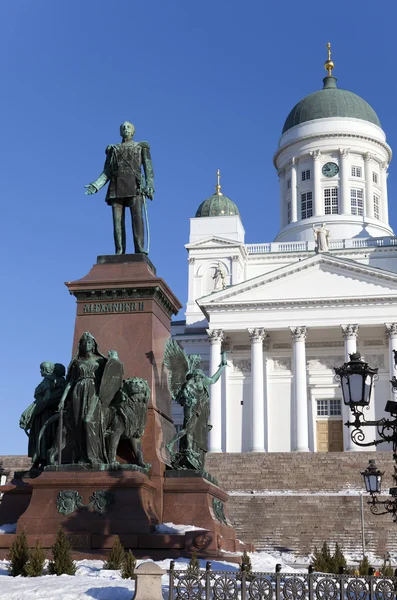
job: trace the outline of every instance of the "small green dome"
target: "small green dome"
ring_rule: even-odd
[[[237,205],[229,198],[221,193],[215,193],[201,203],[196,212],[195,217],[211,217],[222,216],[239,215],[239,211]]]
[[[282,133],[284,133],[296,125],[316,119],[336,117],[340,117],[360,119],[374,124],[380,127],[382,126],[377,115],[371,106],[363,99],[359,96],[346,90],[338,89],[336,85],[336,78],[330,75],[323,79],[324,85],[323,89],[315,92],[307,96],[295,105],[289,114],[285,122]]]

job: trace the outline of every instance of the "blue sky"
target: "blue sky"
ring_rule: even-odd
[[[272,160],[286,115],[298,99],[322,87],[326,41],[331,41],[338,85],[364,97],[376,110],[392,147],[397,147],[395,52],[396,5],[393,1],[336,0],[332,3],[252,0],[144,0],[83,0],[18,0],[0,3],[1,35],[0,162],[2,172],[1,201],[1,371],[0,454],[26,453],[27,437],[18,427],[19,415],[31,403],[35,386],[40,382],[39,363],[45,359],[68,364],[72,350],[75,303],[62,282],[83,277],[96,261],[96,256],[113,252],[110,208],[104,203],[104,191],[87,198],[83,186],[97,177],[102,169],[106,144],[119,141],[119,124],[129,119],[137,126],[135,139],[150,141],[155,173],[156,197],[149,207],[152,239],[150,259],[184,305],[187,293],[187,263],[184,245],[188,240],[189,222],[201,202],[214,191],[216,169],[222,172],[222,191],[238,204],[246,231],[246,242],[272,241],[278,230],[278,182]],[[395,165],[390,164],[389,193],[391,224],[397,227]]]

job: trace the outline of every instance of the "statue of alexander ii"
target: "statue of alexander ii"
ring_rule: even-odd
[[[103,172],[95,181],[85,186],[87,195],[96,193],[109,182],[109,186],[106,195],[106,201],[112,208],[115,254],[126,254],[125,209],[130,208],[135,253],[148,253],[144,246],[144,224],[143,213],[144,209],[147,225],[146,197],[153,201],[154,191],[154,176],[149,145],[146,141],[136,142],[132,139],[136,130],[132,123],[125,121],[120,127],[121,143],[108,145],[106,149],[106,158]]]

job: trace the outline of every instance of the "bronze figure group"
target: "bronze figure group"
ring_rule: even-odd
[[[65,379],[62,375],[62,365],[55,366],[51,363],[42,363],[41,370],[43,380],[35,390],[35,400],[21,416],[20,425],[29,435],[29,452],[35,468],[43,468],[56,462],[64,464],[69,463],[101,468],[105,465],[114,465],[117,461],[117,448],[121,439],[127,440],[135,458],[134,463],[143,468],[147,468],[142,455],[141,440],[146,425],[147,409],[150,397],[150,390],[146,381],[137,377],[123,380],[123,365],[118,359],[116,351],[110,351],[108,359],[100,353],[96,339],[87,331],[80,338],[77,352],[70,364]],[[66,456],[61,462],[60,455],[64,450]]]

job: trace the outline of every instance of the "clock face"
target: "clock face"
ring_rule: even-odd
[[[333,177],[338,174],[339,170],[339,168],[337,164],[333,162],[328,162],[323,166],[322,171],[323,175],[327,177]]]

